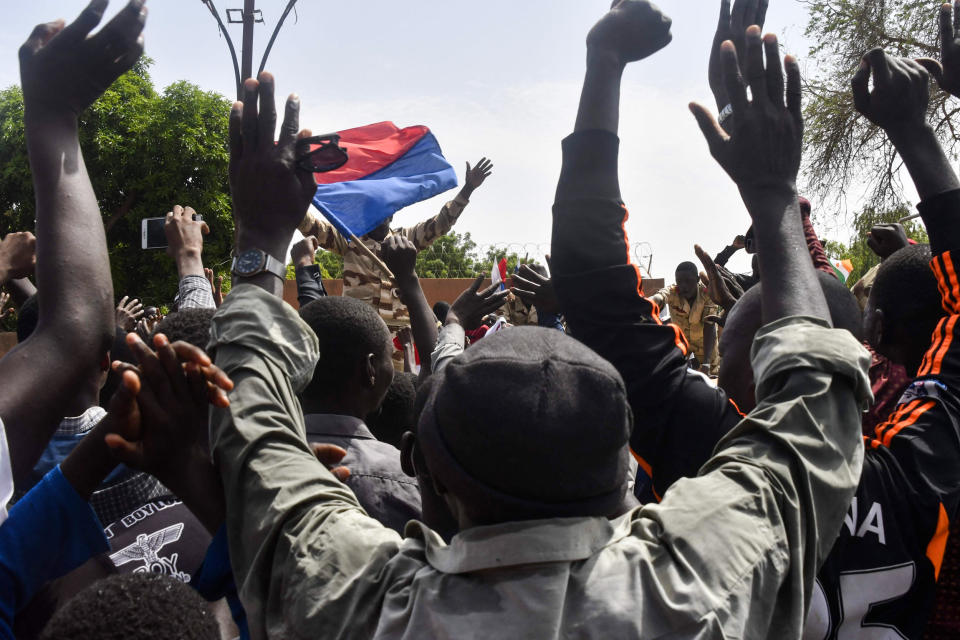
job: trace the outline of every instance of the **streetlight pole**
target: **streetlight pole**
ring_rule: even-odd
[[[243,21],[242,51],[242,80],[252,77],[253,44],[254,32],[254,19],[256,7],[256,0],[244,0]]]
[[[262,23],[263,19],[258,17],[259,11],[256,7],[256,0],[244,0],[244,9],[227,9],[228,24],[242,23],[243,27],[241,56],[242,62],[238,60],[233,42],[212,0],[201,0],[211,13],[217,22],[219,30],[225,39],[233,62],[238,100],[243,98],[243,81],[248,78],[253,77],[253,51],[254,29],[256,23]],[[297,0],[289,0],[274,30],[263,55],[258,73],[263,71],[278,35],[287,17],[296,4]],[[241,19],[234,19],[230,14],[242,12]]]

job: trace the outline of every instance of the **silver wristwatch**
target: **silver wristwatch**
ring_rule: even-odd
[[[282,263],[271,255],[264,251],[259,249],[250,249],[234,257],[232,265],[232,273],[239,277],[252,277],[264,273],[269,273],[278,277],[283,281],[286,277],[286,265]]]

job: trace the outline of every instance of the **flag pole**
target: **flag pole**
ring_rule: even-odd
[[[394,280],[395,276],[385,263],[354,234],[350,233],[348,239],[356,245],[360,252],[372,260],[383,273],[387,275],[389,279]],[[298,229],[304,236],[310,235],[317,219],[310,211],[307,211]]]
[[[361,253],[362,253],[371,259],[390,280],[395,280],[395,276],[392,272],[382,260],[354,234],[350,232],[350,241],[356,244]]]

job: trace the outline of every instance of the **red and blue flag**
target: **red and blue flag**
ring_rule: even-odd
[[[349,159],[342,167],[331,172],[315,174],[318,187],[312,203],[347,239],[352,234],[360,237],[375,229],[402,208],[433,197],[457,186],[456,172],[446,160],[436,139],[426,126],[414,126],[400,129],[391,122],[383,122],[340,132],[340,146],[347,150]]]

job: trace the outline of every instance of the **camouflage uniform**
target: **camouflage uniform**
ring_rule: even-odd
[[[312,235],[318,239],[321,248],[338,254],[344,257],[343,295],[363,301],[373,306],[394,334],[401,328],[410,326],[409,311],[401,301],[394,284],[370,258],[348,242],[327,220],[321,217],[302,224],[299,230],[305,235]],[[469,202],[467,198],[459,195],[453,200],[446,203],[439,214],[408,229],[392,229],[389,235],[402,234],[412,241],[419,252],[426,249],[438,238],[449,232]],[[381,243],[364,236],[360,240],[378,257],[381,252]],[[395,364],[399,361],[402,372],[403,353],[398,351],[394,355]]]
[[[659,307],[669,306],[671,322],[679,327],[687,338],[691,348],[697,358],[702,364],[706,363],[704,359],[704,318],[711,315],[721,315],[721,309],[709,297],[705,286],[698,284],[698,293],[696,299],[692,305],[677,292],[677,286],[673,285],[661,290],[651,298]],[[719,364],[718,350],[715,347],[713,360],[710,364],[714,367],[714,372]]]

